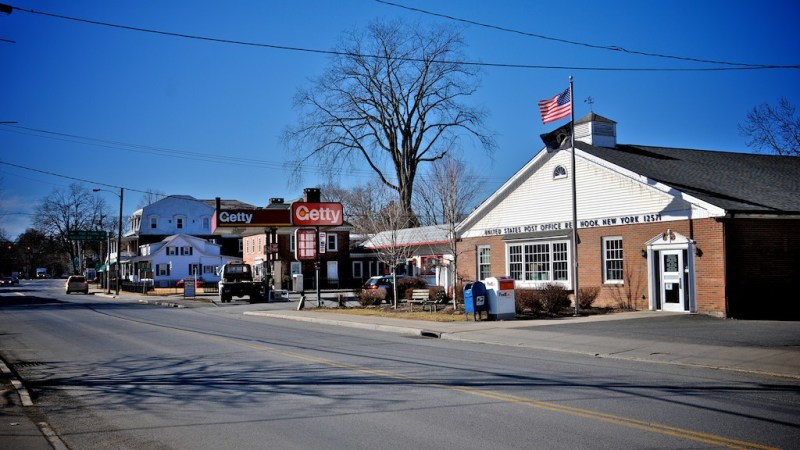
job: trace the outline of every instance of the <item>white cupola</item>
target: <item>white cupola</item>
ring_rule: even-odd
[[[575,122],[575,136],[576,140],[598,147],[616,148],[616,122],[593,113],[588,114]]]

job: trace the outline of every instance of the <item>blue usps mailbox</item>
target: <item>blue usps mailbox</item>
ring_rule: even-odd
[[[487,291],[484,283],[477,281],[475,282],[467,282],[464,287],[464,300],[465,314],[468,318],[471,313],[474,321],[481,317],[482,312],[487,312],[487,319],[488,317],[488,310]]]

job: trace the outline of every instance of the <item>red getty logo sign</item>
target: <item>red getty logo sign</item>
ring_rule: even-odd
[[[300,226],[338,226],[343,224],[343,211],[342,204],[329,202],[322,203],[296,202],[292,204],[292,224]]]

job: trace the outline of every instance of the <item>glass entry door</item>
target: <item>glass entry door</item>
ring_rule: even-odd
[[[681,312],[685,311],[684,304],[685,300],[684,285],[684,269],[683,252],[680,250],[663,250],[659,252],[660,254],[660,266],[662,310]]]

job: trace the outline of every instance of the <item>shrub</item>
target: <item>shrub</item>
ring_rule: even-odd
[[[444,287],[440,286],[434,286],[430,288],[430,298],[440,302],[441,303],[447,300],[448,298],[446,293]]]
[[[543,309],[536,289],[521,289],[515,289],[516,312],[519,314],[527,310],[532,313],[538,313]]]
[[[428,287],[427,283],[424,279],[415,277],[405,277],[397,280],[397,289],[398,295],[402,296],[403,298],[410,299],[412,294],[412,289],[423,289]]]
[[[548,284],[540,288],[536,289],[537,293],[536,293],[543,311],[554,315],[570,305],[569,292],[563,286],[554,284]]]
[[[580,309],[587,309],[591,308],[593,304],[600,292],[600,287],[596,286],[590,287],[579,288],[580,300]]]
[[[384,298],[382,291],[378,290],[365,290],[360,291],[359,297],[359,301],[362,306],[376,306],[381,304]]]

